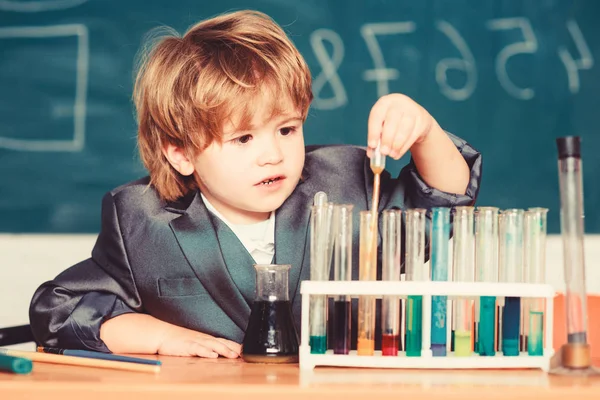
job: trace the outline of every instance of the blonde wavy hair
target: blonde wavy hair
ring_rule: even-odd
[[[173,201],[198,188],[194,176],[182,176],[170,165],[163,153],[164,146],[171,144],[183,149],[191,160],[214,141],[221,141],[224,123],[235,120],[241,125],[247,125],[256,111],[256,96],[263,96],[265,88],[273,94],[272,114],[278,114],[277,104],[281,104],[282,96],[286,96],[305,120],[312,98],[310,71],[304,59],[282,29],[268,15],[255,11],[240,11],[221,15],[201,22],[191,27],[182,37],[172,31],[152,41],[141,51],[137,67],[133,98],[136,110],[138,127],[138,147],[142,161],[149,173],[151,182],[163,200]]]

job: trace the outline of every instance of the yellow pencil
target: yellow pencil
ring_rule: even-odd
[[[6,349],[0,349],[0,354],[3,354],[16,357],[21,357],[29,359],[34,362],[39,362],[80,366],[101,368],[143,372],[150,372],[155,373],[160,372],[160,365],[149,365],[118,361],[114,361],[86,358],[53,354],[25,351]]]

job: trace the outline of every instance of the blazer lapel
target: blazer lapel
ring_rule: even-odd
[[[295,191],[283,204],[276,212],[275,227],[275,262],[278,264],[291,264],[289,279],[290,300],[293,302],[299,287],[300,278],[308,278],[309,268],[303,266],[306,262],[305,255],[307,252],[306,245],[312,202],[306,192],[307,186],[300,183]]]
[[[251,255],[230,228],[222,221],[217,217],[209,213],[215,227],[217,237],[226,267],[232,279],[236,286],[242,294],[247,304],[251,306],[254,300],[256,281],[256,275],[254,267],[255,261]]]
[[[214,300],[229,316],[241,330],[245,331],[250,314],[250,307],[233,281],[226,267],[216,234],[208,212],[198,192],[195,196],[183,215],[172,220],[170,225],[180,246],[195,274]]]

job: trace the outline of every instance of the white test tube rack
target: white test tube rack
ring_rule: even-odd
[[[301,282],[302,307],[301,320],[301,341],[299,351],[299,369],[310,370],[318,366],[424,369],[541,369],[548,372],[550,366],[550,360],[554,353],[553,346],[553,301],[555,293],[553,288],[550,284],[464,282],[413,281],[313,281],[307,280]],[[403,351],[399,351],[397,356],[382,356],[381,351],[375,351],[373,356],[357,355],[354,349],[348,355],[334,354],[331,348],[324,354],[311,354],[309,342],[309,304],[311,295],[345,295],[355,298],[365,295],[378,297],[387,296],[395,296],[406,299],[408,295],[423,296],[422,309],[422,349],[420,357],[407,357]],[[459,298],[476,299],[483,296],[534,298],[545,298],[544,349],[542,356],[529,356],[527,352],[523,352],[518,356],[503,356],[500,350],[495,356],[480,356],[475,352],[470,356],[455,356],[450,350],[450,340],[447,344],[447,357],[433,357],[430,347],[431,337],[431,298],[433,296],[448,296],[447,310],[451,310],[451,300]],[[451,324],[447,323],[450,330]]]

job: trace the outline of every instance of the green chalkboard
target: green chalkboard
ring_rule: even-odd
[[[484,154],[484,175],[479,204],[512,207],[544,206],[550,208],[549,231],[559,232],[559,208],[555,137],[575,134],[583,137],[584,182],[587,232],[600,232],[600,212],[597,208],[600,191],[600,136],[597,122],[600,87],[600,71],[596,63],[600,56],[600,2],[596,0],[281,0],[244,1],[161,0],[0,0],[0,232],[98,232],[101,196],[111,188],[145,175],[135,151],[136,130],[131,98],[134,57],[147,31],[164,24],[181,32],[196,21],[230,10],[250,8],[266,12],[284,27],[307,60],[313,74],[315,100],[305,127],[307,143],[340,143],[365,144],[368,111],[379,96],[391,92],[403,92],[427,108],[445,129],[465,138]],[[393,172],[399,171],[401,162],[390,164]]]

